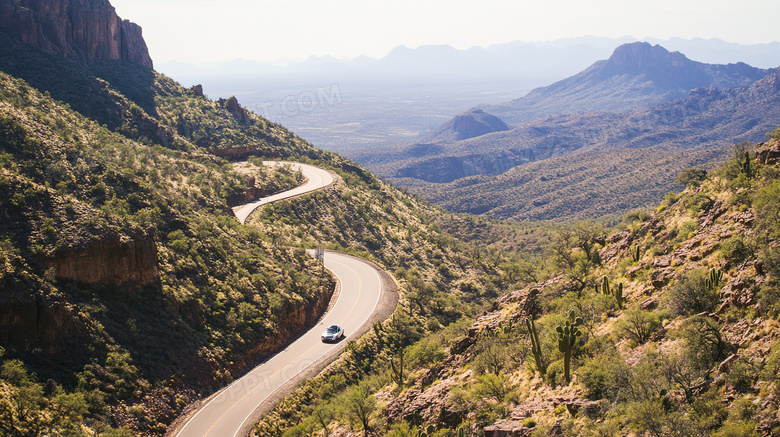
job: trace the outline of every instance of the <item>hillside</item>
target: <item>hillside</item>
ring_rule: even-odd
[[[19,81],[3,74],[0,109],[2,172],[0,180],[3,219],[0,231],[4,267],[0,311],[6,321],[0,329],[3,375],[0,379],[14,422],[2,422],[18,431],[39,425],[51,430],[71,429],[77,423],[97,431],[113,424],[128,426],[136,435],[162,435],[170,422],[190,402],[215,390],[311,325],[326,308],[334,283],[301,249],[330,241],[376,260],[394,271],[402,266],[439,285],[473,279],[482,268],[469,262],[463,246],[436,228],[427,217],[437,211],[374,179],[371,175],[337,156],[318,151],[279,127],[249,115],[252,125],[245,128],[225,106],[185,91],[163,76],[156,77],[158,123],[194,119],[223,127],[212,137],[195,137],[205,143],[241,135],[246,142],[258,144],[259,154],[305,161],[317,156],[317,163],[339,173],[343,180],[327,207],[336,208],[347,199],[325,240],[320,234],[305,239],[295,227],[319,225],[313,206],[300,213],[281,205],[264,212],[281,211],[273,227],[240,226],[229,207],[259,193],[270,193],[298,183],[294,174],[258,170],[252,186],[225,161],[175,133],[174,142],[186,152],[138,142],[100,126]],[[449,298],[447,307],[429,313],[446,323],[485,297],[465,293]],[[39,390],[47,380],[51,390],[30,395],[41,409],[26,417],[14,400],[25,390]],[[60,421],[54,421],[48,406],[60,392],[75,404]],[[393,256],[409,245],[431,248],[402,261]],[[371,209],[377,209],[394,228],[379,227]],[[278,226],[282,223],[294,224],[289,233]],[[316,195],[299,201],[328,200]],[[442,260],[462,258],[460,266]],[[263,133],[261,139],[253,134],[251,126]],[[434,300],[419,302],[426,309]],[[246,154],[245,149],[224,149]]]
[[[427,313],[409,326],[421,335],[431,327],[476,311],[495,292],[446,294],[439,291],[471,280],[490,285],[494,267],[471,261],[473,251],[435,226],[431,219],[439,210],[380,181],[360,167],[336,155],[316,149],[287,130],[247,111],[234,98],[211,101],[199,86],[187,89],[133,60],[93,58],[76,50],[68,55],[4,35],[0,51],[0,68],[21,77],[0,73],[0,316],[0,433],[11,435],[162,435],[186,406],[218,389],[314,324],[327,307],[336,282],[303,249],[325,244],[369,257],[391,271],[408,269],[421,282],[400,288],[403,296],[425,292],[416,302]],[[276,158],[315,163],[339,174],[342,181],[325,194],[311,195],[257,213],[272,215],[272,225],[240,226],[230,207],[300,184],[300,174],[251,165],[259,160]],[[106,2],[77,3],[85,16],[105,12]],[[310,212],[318,209],[332,217],[327,227]],[[421,249],[410,258],[400,258],[409,246]],[[103,33],[92,33],[87,45],[100,43]],[[316,202],[300,212],[297,202]]]
[[[779,131],[774,131],[772,141],[757,155],[730,160],[714,172],[686,178],[688,189],[669,195],[653,214],[631,214],[617,230],[606,233],[588,222],[559,230],[549,245],[546,267],[553,273],[528,286],[519,286],[496,300],[492,307],[472,321],[462,321],[384,357],[385,365],[355,384],[338,383],[341,369],[348,368],[354,355],[304,386],[294,397],[258,426],[257,436],[273,432],[289,435],[476,435],[495,436],[610,435],[745,436],[776,435],[778,426],[777,367],[780,358],[777,333],[778,303],[777,235]],[[389,334],[377,329],[377,341],[393,339]],[[292,407],[294,402],[308,406],[302,414]]]

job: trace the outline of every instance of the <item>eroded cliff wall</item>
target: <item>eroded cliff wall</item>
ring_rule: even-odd
[[[17,41],[34,46],[48,52],[68,57],[82,57],[88,60],[121,60],[153,68],[153,63],[142,35],[141,27],[118,17],[114,8],[107,0],[0,0],[0,32]]]

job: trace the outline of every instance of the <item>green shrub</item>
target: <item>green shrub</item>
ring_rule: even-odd
[[[665,297],[666,304],[673,315],[687,315],[713,311],[718,303],[718,294],[716,290],[707,288],[705,282],[708,272],[704,269],[696,269],[684,277],[673,286],[667,293]]]
[[[732,236],[720,245],[720,251],[724,258],[733,266],[739,265],[747,259],[754,256],[754,251],[745,241],[741,236]]]
[[[593,400],[604,399],[608,399],[612,402],[616,402],[621,397],[620,393],[627,377],[630,373],[630,369],[621,355],[614,350],[601,354],[585,360],[582,366],[577,370],[578,380],[584,387],[588,398]]]
[[[697,315],[690,318],[684,322],[680,336],[682,338],[684,346],[684,351],[695,367],[702,369],[708,369],[719,362],[727,351],[730,345],[725,338],[721,335],[720,326],[716,321],[711,318]]]
[[[761,435],[755,429],[756,426],[754,422],[749,421],[745,422],[739,421],[728,420],[723,423],[723,426],[712,434],[713,437],[758,437]]]
[[[545,377],[544,379],[552,386],[556,386],[565,384],[564,377],[564,366],[563,359],[560,359],[549,364],[546,370]]]
[[[739,360],[730,365],[729,371],[726,379],[729,385],[735,390],[741,393],[749,393],[758,379],[760,370],[750,363],[742,360]]]
[[[671,206],[677,202],[680,196],[678,193],[674,192],[668,192],[664,197],[664,199],[662,205],[667,207]]]
[[[689,220],[684,222],[678,227],[677,236],[677,241],[684,241],[692,237],[695,232],[698,228],[698,226],[695,221]]]
[[[625,311],[624,316],[617,324],[616,329],[619,338],[625,338],[635,345],[642,344],[648,341],[652,335],[661,325],[660,317],[657,313],[650,311],[645,311],[639,308],[637,303]]]

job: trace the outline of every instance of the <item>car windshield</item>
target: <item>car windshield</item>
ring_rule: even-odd
[[[339,327],[335,325],[331,325],[327,330],[327,333],[331,334],[336,333],[339,331]]]

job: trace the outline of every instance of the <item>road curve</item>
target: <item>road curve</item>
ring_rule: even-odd
[[[334,175],[330,172],[321,168],[306,164],[278,161],[264,161],[263,164],[267,166],[280,166],[287,165],[291,166],[293,170],[301,171],[303,175],[307,180],[304,184],[290,190],[286,191],[267,197],[263,198],[251,203],[239,206],[233,208],[234,213],[241,224],[245,224],[246,219],[254,210],[263,205],[288,198],[297,196],[321,189],[330,185],[335,181]]]
[[[374,264],[358,258],[327,250],[325,257],[325,267],[337,277],[340,289],[336,295],[336,302],[318,324],[277,354],[210,398],[187,418],[186,422],[169,435],[177,437],[235,437],[247,435],[258,418],[269,411],[275,402],[294,389],[301,380],[315,375],[340,354],[348,342],[370,329],[371,322],[387,318],[394,308],[398,297],[391,277]],[[270,202],[303,194],[314,189],[298,190],[304,186],[277,195],[233,210],[242,222],[257,207]],[[298,164],[310,182],[304,185],[314,184],[320,188],[333,183],[320,172],[330,173],[312,166]],[[345,330],[345,338],[335,343],[323,343],[320,337],[325,328],[332,324],[341,325]]]

